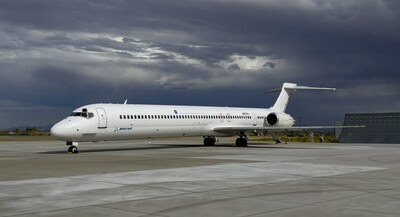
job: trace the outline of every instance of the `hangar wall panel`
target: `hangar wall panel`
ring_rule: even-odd
[[[400,143],[400,113],[362,113],[358,114],[345,114],[344,124],[345,126],[358,125],[364,125],[364,128],[346,128],[341,131],[339,138],[339,142],[344,143]]]

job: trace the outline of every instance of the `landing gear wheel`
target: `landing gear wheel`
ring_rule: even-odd
[[[236,146],[239,147],[247,147],[247,140],[244,138],[237,138],[236,141]]]
[[[215,145],[216,140],[214,140],[216,139],[211,137],[208,137],[204,138],[204,145],[207,146],[211,146]]]
[[[68,148],[68,152],[70,153],[77,154],[79,152],[77,147],[72,145]]]

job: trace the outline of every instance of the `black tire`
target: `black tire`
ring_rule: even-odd
[[[236,145],[237,147],[241,147],[242,145],[242,139],[241,138],[237,138],[236,141]]]
[[[77,154],[79,152],[77,147],[72,145],[68,148],[68,152],[75,154]]]
[[[247,145],[247,140],[244,138],[237,138],[236,141],[236,146],[239,147],[246,147]]]
[[[204,145],[207,146],[211,146],[215,145],[215,141],[216,142],[214,138],[206,137],[208,138],[204,138]]]
[[[215,145],[216,141],[214,138],[210,138],[210,145],[213,146]]]
[[[242,137],[243,141],[243,145],[241,146],[246,147],[248,146],[248,142],[247,139],[243,138]]]

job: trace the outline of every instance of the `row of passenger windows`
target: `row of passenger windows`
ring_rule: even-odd
[[[265,119],[267,117],[265,116],[257,116],[258,119]]]
[[[249,116],[233,116],[215,115],[120,115],[119,118],[122,119],[226,119],[251,119],[251,117]]]

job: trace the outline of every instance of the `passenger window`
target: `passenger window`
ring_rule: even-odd
[[[121,118],[119,119],[122,119],[122,115],[118,116]]]
[[[123,118],[126,119],[126,116],[124,115],[123,114]]]

